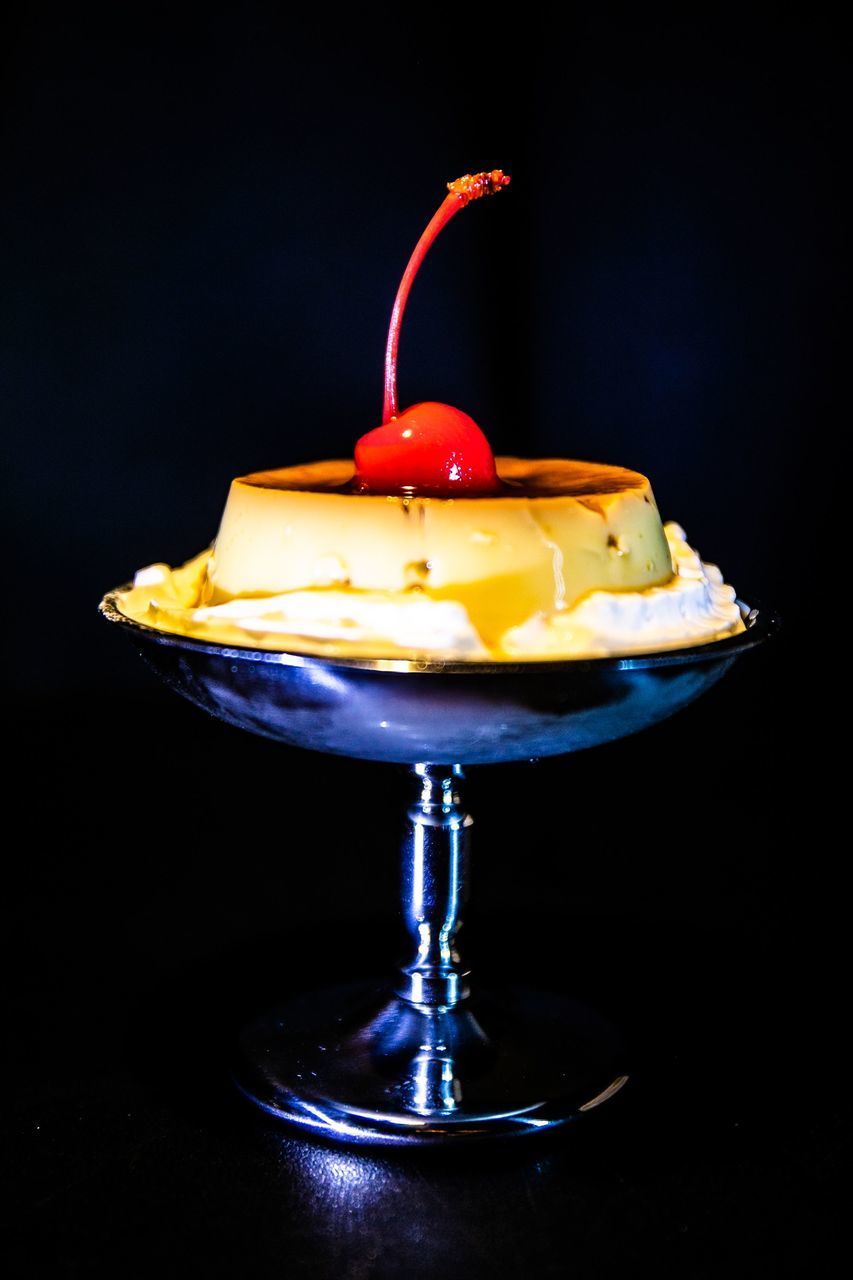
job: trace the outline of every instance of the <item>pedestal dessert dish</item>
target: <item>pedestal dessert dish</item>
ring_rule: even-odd
[[[403,912],[411,937],[411,953],[393,984],[363,984],[315,993],[272,1011],[244,1032],[237,1074],[242,1091],[272,1115],[343,1141],[406,1144],[536,1133],[579,1116],[617,1092],[629,1074],[617,1034],[597,1016],[563,997],[521,987],[480,993],[456,944],[467,890],[471,822],[462,801],[463,766],[567,753],[634,733],[683,707],[719,680],[740,655],[762,643],[776,628],[773,616],[742,605],[745,630],[715,643],[655,654],[549,663],[493,664],[343,660],[215,645],[146,628],[121,614],[110,592],[101,607],[173,689],[229,724],[290,744],[370,760],[414,765],[416,785],[403,850]]]
[[[267,1112],[305,1128],[347,1141],[415,1144],[533,1133],[566,1123],[615,1094],[628,1077],[617,1035],[603,1020],[564,997],[518,986],[487,992],[472,983],[456,944],[467,891],[471,820],[462,803],[463,767],[568,753],[638,732],[692,701],[776,628],[772,615],[739,603],[716,566],[703,564],[678,524],[662,525],[647,478],[626,468],[561,459],[495,458],[479,426],[461,410],[429,400],[399,412],[395,376],[400,325],[413,278],[437,233],[467,203],[506,188],[508,177],[497,169],[455,182],[415,248],[398,291],[387,344],[383,422],[358,440],[354,458],[253,473],[233,481],[214,546],[179,569],[152,564],[102,600],[101,612],[135,642],[145,659],[176,691],[229,724],[302,748],[413,767],[416,783],[403,850],[403,910],[412,948],[394,983],[362,983],[304,996],[264,1016],[243,1032],[237,1078],[244,1093]]]

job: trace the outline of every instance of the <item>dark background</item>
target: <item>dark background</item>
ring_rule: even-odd
[[[839,37],[821,17],[765,19],[748,7],[692,19],[577,9],[561,30],[523,14],[466,32],[459,17],[308,17],[250,3],[186,17],[165,6],[122,6],[120,13],[32,8],[7,31],[3,51],[2,370],[8,445],[5,552],[8,795],[3,926],[9,1037],[4,1215],[22,1274],[183,1273],[397,1277],[599,1274],[647,1265],[682,1276],[814,1274],[838,1230],[848,1108],[839,1038],[843,949],[836,915],[841,769],[823,743],[839,717],[838,587],[846,573],[846,535],[833,526],[845,400],[840,375],[841,150]],[[451,177],[499,165],[514,175],[511,191],[454,221],[419,278],[401,346],[401,403],[441,398],[472,412],[500,451],[566,454],[634,466],[652,477],[659,505],[740,590],[784,614],[785,632],[770,650],[744,660],[711,697],[641,737],[565,760],[473,772],[469,798],[477,819],[476,893],[467,946],[482,977],[500,971],[505,937],[521,937],[531,977],[596,1002],[634,1034],[633,1086],[582,1126],[547,1143],[487,1155],[379,1158],[314,1146],[260,1121],[233,1098],[222,1068],[233,1030],[255,1007],[293,990],[383,968],[395,955],[396,814],[408,791],[404,771],[294,752],[217,724],[169,694],[95,613],[101,593],[153,559],[182,560],[211,540],[233,474],[349,452],[355,437],[378,422],[386,320],[405,258]]]

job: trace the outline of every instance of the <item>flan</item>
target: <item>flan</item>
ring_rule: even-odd
[[[743,626],[733,593],[715,567],[703,564],[677,525],[663,526],[648,478],[628,469],[573,460],[497,458],[498,492],[448,497],[358,492],[352,461],[334,460],[249,474],[232,481],[214,546],[177,571],[166,565],[147,566],[117,602],[127,615],[160,629],[254,647],[377,658],[412,657],[512,661],[636,651],[718,638]]]
[[[215,605],[237,598],[330,588],[399,593],[415,591],[431,599],[460,602],[487,648],[497,647],[503,633],[536,613],[567,609],[592,590],[641,590],[671,579],[671,557],[648,479],[619,467],[591,465],[568,460],[500,458],[496,461],[503,488],[499,495],[444,498],[352,493],[353,464],[342,460],[257,473],[233,480],[208,571],[207,601]]]

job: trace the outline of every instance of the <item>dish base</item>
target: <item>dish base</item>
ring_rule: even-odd
[[[536,1134],[576,1119],[614,1095],[627,1081],[624,1054],[617,1032],[594,1012],[567,998],[514,986],[470,997],[449,1008],[419,1006],[390,993],[386,984],[365,983],[303,995],[266,1013],[242,1032],[235,1076],[242,1093],[268,1113],[330,1139],[384,1145],[416,1145]]]

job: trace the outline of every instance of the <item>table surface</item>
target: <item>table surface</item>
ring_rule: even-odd
[[[309,1141],[258,1115],[231,1089],[226,1062],[236,1028],[258,1008],[290,992],[388,970],[400,952],[395,907],[399,815],[410,785],[403,770],[287,750],[220,725],[152,683],[121,696],[89,690],[11,709],[17,774],[10,794],[23,826],[11,855],[3,910],[12,1087],[7,1093],[5,1228],[22,1274],[198,1274],[375,1277],[634,1274],[642,1264],[683,1276],[819,1274],[840,1232],[849,1111],[839,1045],[841,936],[833,924],[835,848],[828,815],[805,782],[808,741],[775,696],[786,656],[781,642],[774,653],[748,659],[706,700],[639,738],[566,759],[472,771],[466,795],[475,818],[474,897],[462,941],[479,982],[501,974],[501,939],[520,926],[530,980],[594,1003],[626,1027],[636,1068],[628,1088],[582,1122],[551,1135],[466,1150],[378,1153]]]

